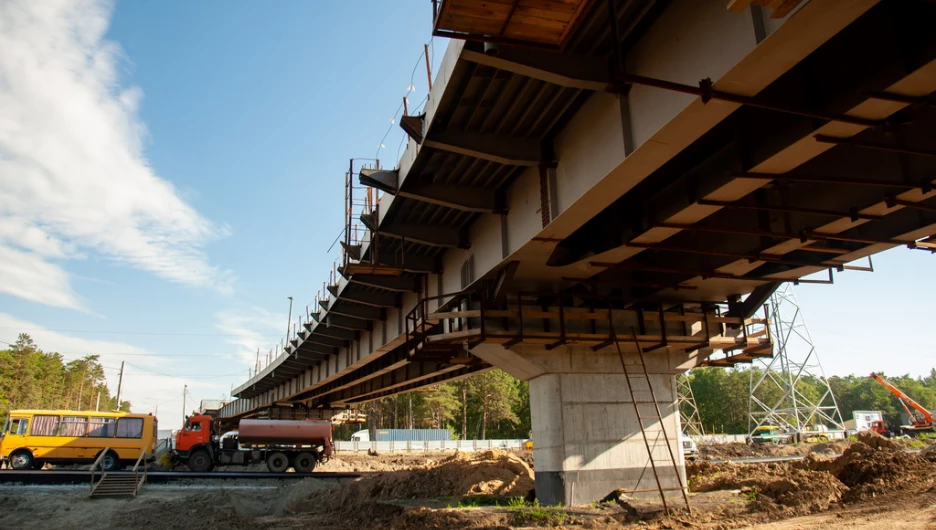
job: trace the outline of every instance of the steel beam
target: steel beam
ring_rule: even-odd
[[[378,307],[369,306],[345,302],[339,302],[327,313],[365,320],[382,320],[385,318],[383,309]]]
[[[544,153],[538,140],[521,139],[485,134],[447,131],[432,133],[423,141],[423,146],[480,159],[507,165],[520,166],[535,166],[542,162]]]
[[[347,317],[339,315],[331,314],[326,317],[324,325],[328,328],[337,328],[356,331],[369,331],[372,327],[370,321]]]
[[[361,292],[347,289],[341,295],[341,300],[379,308],[384,308],[399,307],[399,296],[395,293],[371,292]]]
[[[390,223],[378,229],[381,236],[397,238],[425,245],[447,248],[469,248],[470,246],[467,242],[467,234],[462,230],[452,228],[402,223]],[[360,218],[363,224],[372,231],[376,231],[376,218],[374,214],[362,214]]]
[[[562,53],[502,46],[496,55],[485,54],[479,44],[468,43],[462,51],[461,58],[478,64],[495,68],[563,87],[597,91],[605,91],[610,85],[608,67],[605,61],[591,57]]]
[[[417,278],[405,276],[388,276],[365,274],[352,274],[348,280],[351,283],[390,291],[405,292],[417,292],[420,290]]]

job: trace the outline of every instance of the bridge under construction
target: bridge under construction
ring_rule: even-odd
[[[543,503],[585,504],[618,490],[674,495],[685,487],[675,375],[699,365],[731,366],[771,355],[773,342],[764,303],[782,283],[831,283],[841,271],[872,271],[871,255],[898,246],[931,253],[936,247],[936,201],[932,183],[936,175],[936,3],[912,0],[444,0],[433,4],[433,35],[451,38],[423,109],[400,120],[408,143],[394,168],[351,162],[346,178],[344,254],[310,317],[279,356],[232,392],[236,398],[218,413],[229,420],[258,415],[286,418],[329,417],[352,405],[497,368],[530,382],[537,498]]]

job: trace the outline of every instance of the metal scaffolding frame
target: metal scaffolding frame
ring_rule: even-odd
[[[776,345],[776,354],[771,358],[762,358],[755,361],[751,370],[748,431],[751,435],[760,427],[766,425],[776,425],[791,433],[803,433],[818,430],[820,426],[844,431],[844,424],[831,388],[825,376],[814,344],[809,334],[802,311],[795,297],[792,284],[783,284],[770,298],[774,341]],[[820,396],[809,395],[802,383],[805,379],[813,379],[820,383]]]
[[[704,436],[704,430],[690,381],[690,372],[686,372],[676,376],[677,393],[678,397],[677,404],[680,414],[681,430],[683,434],[690,436],[699,437]]]

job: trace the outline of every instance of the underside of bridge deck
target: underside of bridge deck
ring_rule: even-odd
[[[347,222],[361,224],[368,236],[343,242],[346,257],[324,291],[315,312],[279,358],[235,391],[240,399],[222,412],[229,418],[261,413],[269,406],[293,406],[302,411],[331,410],[475,374],[495,366],[531,383],[538,498],[544,502],[587,503],[616,489],[638,492],[649,489],[647,471],[671,453],[670,472],[658,474],[667,491],[685,486],[673,376],[696,365],[732,366],[771,353],[763,303],[782,282],[831,283],[839,271],[872,271],[871,255],[898,246],[933,252],[936,229],[936,33],[931,30],[936,4],[920,1],[571,0],[560,2],[445,0],[438,5],[434,33],[458,39],[451,42],[424,110],[400,121],[409,141],[397,168],[350,168],[348,177],[384,194]]]

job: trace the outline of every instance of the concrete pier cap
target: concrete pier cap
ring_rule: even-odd
[[[517,345],[509,349],[497,344],[482,344],[471,350],[474,354],[518,378],[529,382],[530,390],[536,497],[543,504],[583,505],[600,500],[617,491],[633,496],[658,496],[657,484],[650,458],[656,462],[658,479],[667,496],[678,496],[680,488],[687,483],[680,437],[681,428],[677,404],[676,375],[696,366],[701,352],[664,347],[644,354],[647,377],[637,352],[622,351],[628,374],[624,372],[620,355],[614,346],[595,351],[589,346],[569,344],[551,348],[528,345]],[[650,449],[648,453],[636,410],[640,411]],[[667,440],[675,460],[675,468],[666,445]],[[655,397],[659,416],[651,396]]]

